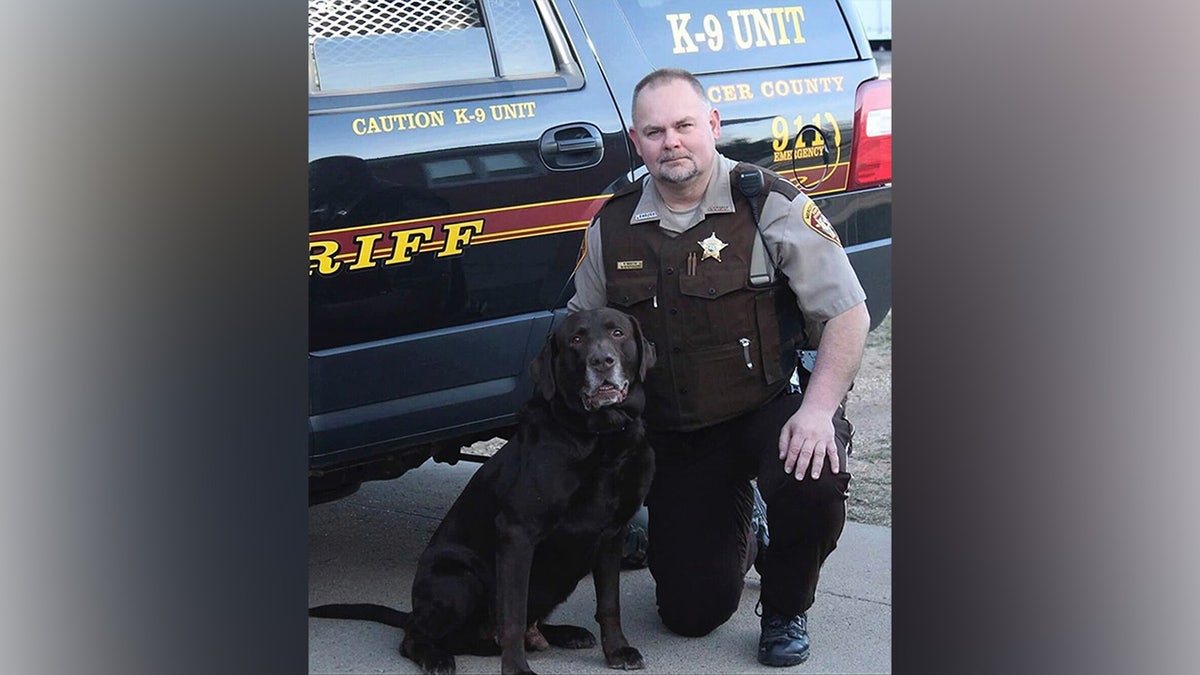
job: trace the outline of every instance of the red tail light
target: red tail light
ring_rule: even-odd
[[[850,162],[851,175],[849,189],[854,189],[889,183],[892,179],[892,130],[891,79],[878,79],[865,82],[857,89],[854,122],[854,136]]]

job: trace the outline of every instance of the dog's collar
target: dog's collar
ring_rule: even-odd
[[[631,418],[627,413],[618,409],[606,407],[592,413],[582,413],[583,424],[579,424],[580,413],[570,408],[560,398],[555,398],[550,403],[551,412],[556,422],[572,433],[579,435],[599,436],[622,432],[628,428]],[[606,417],[615,414],[619,414],[622,422],[620,426],[597,430],[589,427],[588,421],[602,415]]]

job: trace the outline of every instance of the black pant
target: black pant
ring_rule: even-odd
[[[737,609],[744,582],[756,548],[751,523],[753,500],[751,478],[756,478],[767,507],[770,529],[769,553],[758,564],[762,577],[761,602],[774,610],[791,616],[807,610],[813,603],[821,564],[835,548],[845,522],[845,503],[850,475],[846,470],[846,455],[852,429],[841,407],[833,419],[842,472],[833,475],[827,459],[820,478],[814,481],[808,473],[801,482],[785,472],[778,456],[778,436],[786,420],[799,408],[801,394],[784,394],[757,410],[723,423],[692,432],[650,432],[650,442],[656,454],[656,471],[647,502],[649,521],[648,566],[655,581],[659,615],[669,630],[684,636],[703,636],[728,620]]]

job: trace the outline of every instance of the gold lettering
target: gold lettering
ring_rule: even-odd
[[[414,113],[400,113],[368,118],[359,118],[352,121],[352,129],[355,134],[360,136],[365,135],[444,126],[445,122],[445,111],[440,110],[422,111]],[[454,110],[456,117],[456,124],[462,124],[470,121],[466,114],[466,108]]]
[[[374,253],[374,246],[377,241],[382,238],[382,233],[373,233],[357,236],[354,240],[358,246],[358,253],[355,262],[346,269],[351,270],[357,270],[372,267],[374,263],[371,259]]]
[[[744,10],[752,18],[756,37],[755,43],[756,47],[773,46],[777,45],[777,38],[773,26],[761,10]]]
[[[394,241],[393,253],[391,257],[385,261],[384,265],[401,264],[411,262],[414,256],[419,250],[420,246],[424,243],[432,240],[434,235],[433,225],[414,229],[393,231],[389,234]]]
[[[748,18],[746,15],[749,10],[730,10],[726,13],[729,16],[731,25],[734,30],[734,39],[737,49],[742,50],[749,49],[753,44],[753,40],[750,34],[751,30],[751,26]],[[739,22],[739,17],[744,20]],[[745,35],[743,35],[743,27],[745,31]]]
[[[421,111],[415,114],[415,124],[417,128],[425,129],[434,126],[444,126],[444,111],[438,111],[431,112],[425,111]]]
[[[334,259],[340,247],[336,241],[323,240],[310,242],[310,276],[314,270],[319,274],[326,275],[335,273],[341,267],[341,262]]]
[[[806,41],[801,32],[801,24],[805,19],[804,11],[802,6],[791,6],[783,8],[784,15],[792,21],[795,35],[794,42],[797,44],[804,44]]]
[[[724,42],[723,30],[718,17],[712,14],[706,14],[703,20],[704,28],[704,32],[703,36],[707,38],[706,43],[710,51],[719,52],[723,48]],[[702,35],[698,33],[696,39],[700,39]]]
[[[465,247],[470,244],[470,240],[483,230],[484,220],[479,218],[478,220],[443,224],[442,228],[446,235],[445,243],[443,249],[436,254],[440,258],[461,255]]]
[[[534,117],[534,102],[521,102],[519,103],[493,104],[488,107],[491,114],[491,118],[496,121],[500,121],[514,119],[523,119],[527,117]]]
[[[674,41],[673,54],[692,53],[698,52],[699,48],[693,40],[687,29],[687,25],[692,15],[688,13],[682,13],[680,14],[667,14],[666,18],[670,24]]]
[[[784,20],[784,8],[780,7],[767,8],[762,11],[768,13],[775,18],[778,29],[779,40],[778,45],[788,45],[792,43],[788,36]]]
[[[454,108],[455,120],[455,125],[468,124],[470,120],[466,113],[467,113],[467,108]]]
[[[822,156],[822,150],[819,144],[818,147],[789,149],[780,151],[775,151],[773,159],[777,162],[795,161],[803,159],[808,159]]]
[[[715,85],[708,88],[707,92],[707,96],[710,101],[714,103],[745,100],[752,100],[754,96],[750,86],[744,82],[730,85]]]

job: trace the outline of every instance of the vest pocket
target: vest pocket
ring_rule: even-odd
[[[674,392],[680,402],[683,425],[692,428],[725,420],[757,407],[775,395],[776,389],[765,386],[761,363],[753,336],[731,340],[720,346],[694,352],[686,369],[677,370],[679,391]],[[747,353],[752,361],[747,366]]]
[[[710,348],[735,342],[753,328],[746,324],[754,319],[748,315],[748,306],[745,299],[736,296],[736,292],[744,290],[747,282],[744,269],[737,268],[726,270],[708,270],[702,275],[683,275],[679,277],[680,309],[687,317],[689,342],[693,348]]]
[[[643,274],[639,275],[622,275],[618,277],[609,279],[607,286],[607,297],[609,304],[628,308],[649,300],[653,300],[657,291],[657,284],[656,275],[650,274]]]
[[[708,272],[702,275],[681,275],[679,278],[681,295],[705,299],[716,299],[734,291],[740,290],[746,287],[747,281],[745,270],[738,268],[726,271],[714,272]]]

